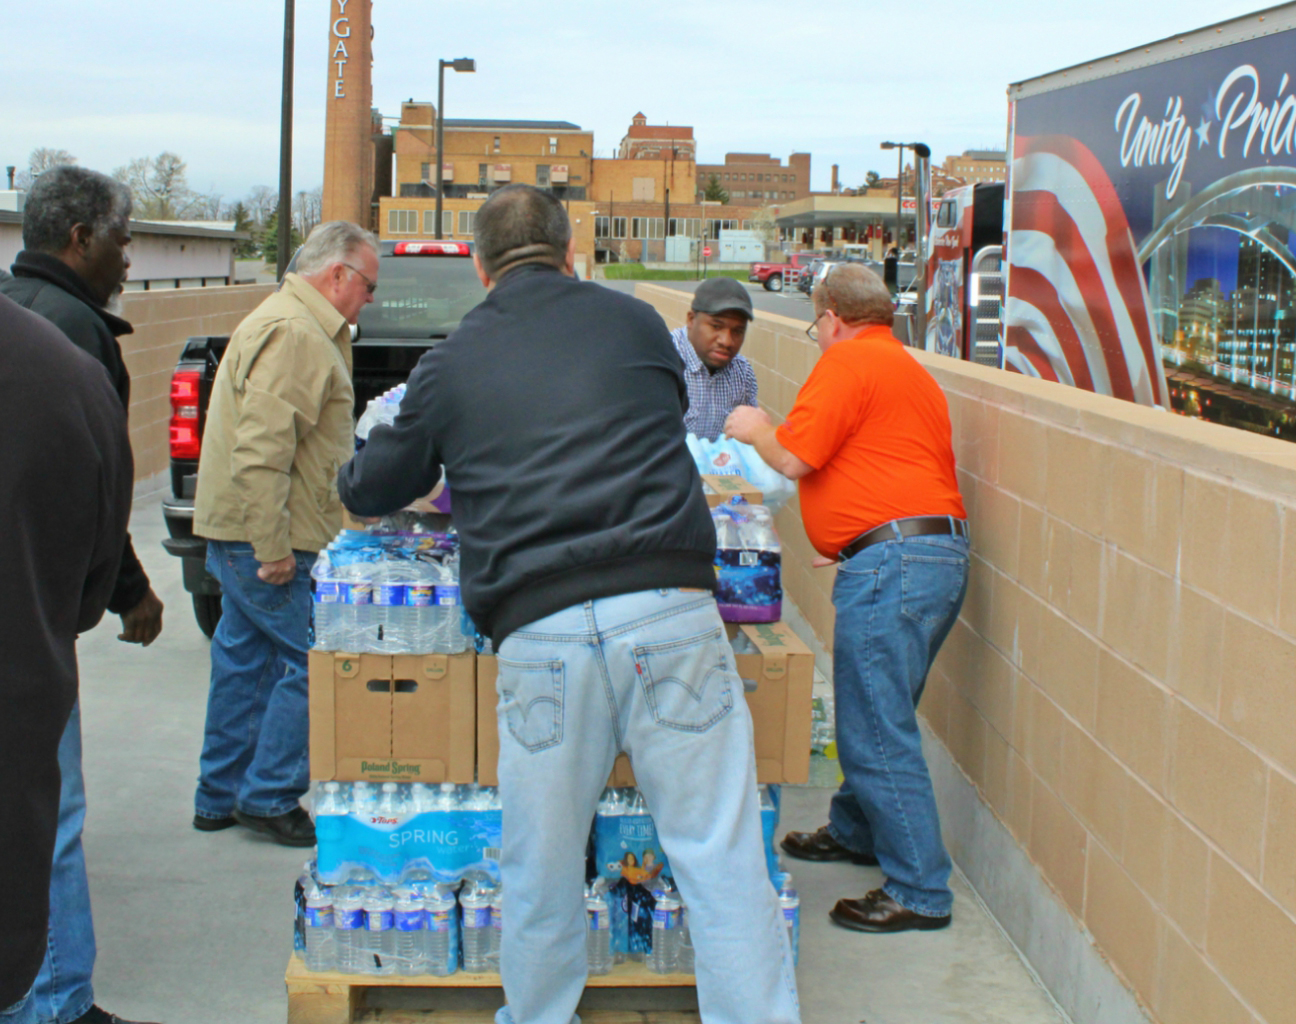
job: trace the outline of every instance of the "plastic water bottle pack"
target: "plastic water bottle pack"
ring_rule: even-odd
[[[328,782],[316,784],[314,796],[318,877],[327,884],[341,884],[359,879],[393,885],[409,885],[424,880],[454,884],[472,876],[498,881],[502,811],[495,788],[445,783],[435,787],[419,783]]]
[[[459,584],[458,537],[452,533],[394,533],[344,530],[318,557],[314,569],[314,649],[363,653],[396,654],[460,653],[468,649],[473,634],[470,623],[466,629]]]
[[[781,618],[782,597],[781,574],[781,544],[775,531],[769,509],[764,506],[748,504],[738,496],[730,501],[711,510],[717,537],[716,567],[717,575],[716,600],[723,620],[733,622],[775,622]]]
[[[454,886],[424,883],[390,888],[371,884],[329,886],[319,880],[310,863],[298,882],[298,946],[308,970],[386,976],[395,974],[448,976],[460,969],[459,940],[459,910]]]

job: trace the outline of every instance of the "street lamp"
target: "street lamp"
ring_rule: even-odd
[[[903,153],[906,148],[912,148],[916,144],[886,141],[881,143],[880,148],[884,150],[896,149],[898,153],[898,165],[896,191],[897,214],[895,232],[893,241],[898,254],[901,246],[900,237],[902,210],[902,191]]]
[[[443,135],[444,113],[444,70],[448,67],[457,72],[475,72],[475,60],[470,58],[459,58],[448,61],[439,59],[436,137],[436,178],[435,239],[443,239],[442,209],[443,175]]]

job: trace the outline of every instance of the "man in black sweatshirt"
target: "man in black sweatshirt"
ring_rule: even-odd
[[[584,850],[596,806],[618,751],[628,753],[689,913],[702,1019],[717,1024],[790,1024],[799,1018],[787,936],[763,858],[750,717],[713,595],[715,534],[682,426],[687,400],[680,361],[660,316],[637,299],[573,278],[574,246],[566,213],[550,192],[519,184],[495,192],[477,213],[475,264],[490,293],[451,336],[419,361],[395,424],[374,429],[365,448],[338,475],[343,503],[361,517],[391,513],[431,490],[444,467],[461,541],[462,588],[466,607],[499,655],[500,794],[505,810],[501,866],[507,902],[500,964],[507,1004],[498,1024],[570,1024],[586,979]]]
[[[129,267],[131,195],[126,186],[98,172],[75,166],[58,166],[41,174],[27,197],[23,221],[24,250],[15,259],[12,278],[0,283],[0,292],[50,322],[74,344],[103,364],[126,415],[130,404],[130,378],[116,337],[133,332],[131,325],[108,308],[116,303]],[[86,805],[82,766],[80,703],[73,707],[58,753],[62,780],[58,832],[51,885],[51,914],[47,956],[32,992],[39,1024],[130,1024],[94,1004],[93,977],[96,949],[82,837]],[[149,646],[161,631],[163,609],[126,533],[108,610],[121,616],[121,641]]]
[[[97,624],[113,591],[129,512],[133,473],[125,415],[101,366],[75,347],[51,324],[0,295],[0,399],[10,420],[0,452],[0,648],[5,653],[0,668],[0,876],[9,883],[0,910],[0,1018],[38,1020],[30,989],[47,954],[50,877],[60,810],[60,740],[77,697],[76,636]]]

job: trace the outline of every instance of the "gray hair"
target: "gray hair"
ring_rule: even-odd
[[[516,184],[499,189],[490,196],[477,212],[474,224],[476,254],[490,280],[497,280],[510,270],[527,263],[541,263],[559,268],[564,267],[571,234],[571,225],[561,202],[550,192],[530,185]]]
[[[75,165],[60,165],[43,172],[35,181],[26,199],[22,228],[23,245],[28,250],[53,254],[63,251],[70,244],[72,228],[78,224],[86,224],[98,238],[113,229],[124,227],[129,218],[132,205],[131,192],[126,185],[104,174]]]
[[[814,291],[812,298],[815,312],[821,315],[830,309],[848,324],[873,324],[891,327],[894,319],[894,301],[882,279],[873,271],[859,264],[840,264],[831,268]]]
[[[297,257],[296,272],[300,275],[315,275],[334,263],[344,263],[362,247],[368,247],[377,253],[379,249],[378,240],[372,233],[351,222],[336,220],[318,224],[311,232]]]

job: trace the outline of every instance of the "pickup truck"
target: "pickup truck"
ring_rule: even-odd
[[[748,281],[762,284],[768,291],[782,292],[786,277],[794,280],[800,277],[812,260],[822,258],[822,253],[798,252],[789,255],[787,262],[779,263],[756,262],[751,264]]]
[[[457,241],[380,242],[380,271],[374,302],[365,306],[353,331],[353,374],[357,416],[373,398],[404,381],[425,352],[448,335],[486,295],[472,264],[470,243]],[[187,338],[172,377],[170,392],[170,493],[161,504],[169,535],[162,544],[169,553],[182,559],[184,588],[192,595],[194,615],[202,632],[210,638],[220,618],[220,585],[205,570],[206,540],[193,534],[193,503],[203,431],[212,384],[230,336],[205,336]]]

